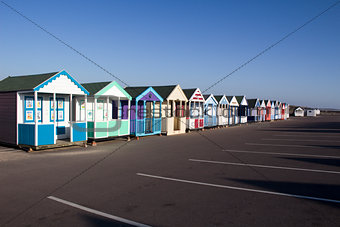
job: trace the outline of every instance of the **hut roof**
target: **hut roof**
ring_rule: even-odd
[[[41,84],[45,81],[53,76],[59,72],[50,72],[52,73],[37,74],[33,75],[15,76],[10,76],[0,81],[0,92],[17,91],[31,90]]]
[[[96,82],[94,83],[88,83],[80,84],[91,94],[89,95],[93,95],[95,94],[99,91],[105,87],[112,82]]]

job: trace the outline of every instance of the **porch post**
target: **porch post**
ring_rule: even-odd
[[[144,123],[143,126],[143,134],[145,134],[146,124],[145,126],[146,122],[146,101],[143,101],[143,119]]]
[[[85,123],[86,135],[86,141],[88,138],[88,134],[87,119],[87,95],[84,95],[84,100],[85,110],[85,114],[84,119]]]
[[[97,100],[96,96],[94,96],[94,100],[93,119],[94,124],[93,128],[94,132],[94,138],[96,138],[96,119],[97,105]]]
[[[56,93],[53,93],[53,114],[54,118],[53,116],[54,131],[54,144],[56,144]]]
[[[154,133],[155,129],[155,101],[153,101],[153,107],[152,122],[152,130]]]
[[[118,103],[117,108],[118,106],[117,118],[117,122],[116,124],[118,125],[117,130],[118,136],[120,135],[119,131],[120,131],[121,124],[120,124],[122,116],[121,112],[121,108],[120,97],[118,97]]]
[[[130,114],[131,108],[131,102],[129,98],[128,101],[128,131],[130,135],[130,116],[131,112]]]
[[[109,96],[107,96],[106,99],[106,118],[107,132],[108,137],[109,135],[109,114],[108,116],[109,110]]]
[[[34,145],[37,146],[38,144],[38,125],[37,110],[37,91],[35,91],[34,94],[34,114],[35,130],[35,138]]]
[[[70,130],[70,142],[73,142],[73,122],[72,124],[73,113],[72,108],[73,110],[72,98],[72,94],[70,94],[69,109],[69,114]]]

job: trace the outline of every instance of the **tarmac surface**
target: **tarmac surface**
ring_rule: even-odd
[[[121,139],[100,143],[95,147],[80,148],[76,147],[49,150],[32,153],[0,146],[0,226],[340,226],[340,116],[319,116],[314,118],[292,118],[286,121],[267,122],[195,132],[173,136],[151,136],[128,142]]]

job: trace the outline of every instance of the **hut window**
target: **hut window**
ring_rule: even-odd
[[[35,117],[34,113],[35,109],[34,102],[34,97],[32,96],[25,96],[24,109],[24,122],[33,122],[35,121]],[[38,97],[37,103],[37,118],[39,122],[42,122],[42,111],[43,99],[42,97]]]
[[[154,118],[160,118],[161,117],[161,113],[160,102],[155,102],[155,107]]]
[[[128,100],[122,100],[121,103],[121,119],[128,119]]]
[[[118,119],[118,100],[112,100],[112,119]]]

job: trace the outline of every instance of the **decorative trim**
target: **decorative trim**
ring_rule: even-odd
[[[126,97],[127,98],[130,100],[132,100],[132,98],[119,84],[115,81],[113,81],[107,85],[95,94],[94,96],[97,97],[102,95],[107,91],[113,87],[117,87]]]
[[[136,102],[137,102],[142,98],[148,93],[151,91],[160,101],[161,102],[163,102],[163,98],[151,87],[147,88],[146,90],[136,97]]]
[[[89,95],[89,92],[80,84],[64,70],[62,70],[62,71],[56,74],[39,85],[33,89],[33,90],[38,92],[39,90],[50,83],[54,80],[55,80],[62,75],[65,75],[77,86],[87,95]]]

